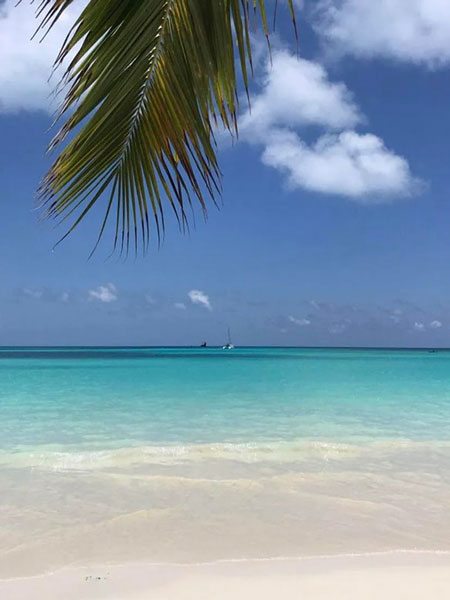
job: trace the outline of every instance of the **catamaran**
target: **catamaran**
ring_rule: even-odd
[[[231,339],[230,328],[228,328],[228,341],[224,346],[223,344],[222,349],[226,350],[230,350],[235,348],[236,347],[232,344]]]

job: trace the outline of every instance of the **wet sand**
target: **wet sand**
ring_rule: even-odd
[[[35,600],[40,597],[49,600],[163,600],[226,600],[271,599],[296,600],[301,597],[310,600],[402,600],[422,600],[429,597],[435,600],[447,600],[450,596],[450,553],[427,553],[397,552],[383,554],[285,559],[230,561],[197,565],[159,565],[142,563],[96,568],[63,569],[54,573],[41,576],[0,581],[0,597],[4,600]]]

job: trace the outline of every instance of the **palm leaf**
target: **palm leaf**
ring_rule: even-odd
[[[246,0],[90,0],[69,34],[56,60],[56,67],[65,60],[69,61],[62,82],[68,89],[59,116],[65,121],[50,145],[51,150],[65,144],[38,189],[45,216],[63,221],[72,219],[64,239],[99,201],[105,204],[105,214],[96,247],[109,221],[115,221],[114,249],[126,253],[131,246],[146,250],[154,231],[159,241],[164,232],[166,208],[171,208],[182,230],[188,226],[188,215],[196,202],[206,216],[208,198],[215,202],[220,191],[220,176],[213,131],[219,121],[230,131],[237,133],[237,103],[239,74],[247,91],[251,58],[250,24],[253,11],[260,16],[267,39],[269,35],[264,0]],[[42,0],[39,9],[42,31],[48,31],[74,0]],[[287,0],[294,20],[293,0]]]

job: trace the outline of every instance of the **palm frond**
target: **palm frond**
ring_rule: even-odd
[[[90,0],[69,34],[56,60],[56,67],[65,60],[69,61],[62,83],[68,88],[59,116],[66,120],[50,145],[50,149],[66,144],[40,185],[39,195],[46,216],[64,221],[72,219],[64,239],[100,200],[105,205],[105,213],[96,246],[100,240],[110,219],[115,220],[114,249],[127,253],[131,245],[146,251],[154,230],[159,241],[165,230],[165,212],[170,206],[182,230],[188,225],[188,215],[196,202],[206,215],[208,196],[214,203],[220,191],[220,175],[214,140],[214,128],[219,121],[230,131],[237,133],[237,104],[239,74],[248,92],[249,71],[252,67],[250,30],[251,12],[259,13],[267,40],[269,36],[264,0],[198,0]],[[42,32],[48,31],[74,0],[42,0],[39,9]],[[293,0],[287,0],[294,20]]]

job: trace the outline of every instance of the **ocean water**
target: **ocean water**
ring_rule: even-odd
[[[450,351],[246,348],[231,350],[190,348],[60,348],[48,349],[4,348],[0,350],[0,532],[0,577],[36,573],[68,564],[91,564],[137,560],[191,562],[229,558],[290,556],[399,549],[450,550],[450,524],[447,516],[450,494]]]

